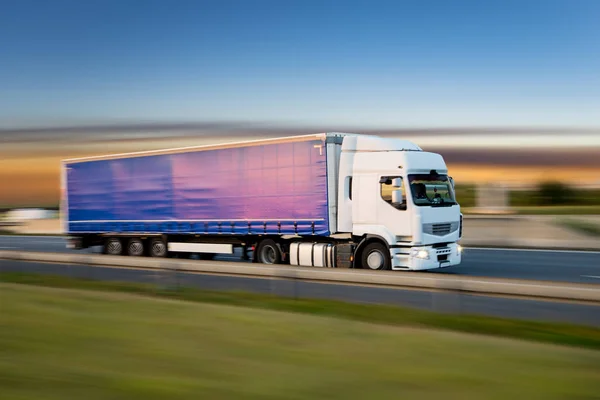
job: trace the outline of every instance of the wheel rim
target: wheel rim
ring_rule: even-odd
[[[271,246],[265,246],[262,251],[262,262],[268,264],[274,264],[276,260],[276,253],[275,249]]]
[[[143,252],[143,244],[139,241],[133,241],[129,246],[129,253],[136,256],[141,255]]]
[[[166,250],[166,246],[162,242],[158,241],[155,241],[152,245],[152,254],[155,256],[160,257],[164,256]]]
[[[116,240],[112,240],[108,243],[107,247],[107,251],[108,253],[113,255],[120,254],[122,250],[122,246],[120,242]]]
[[[372,251],[367,257],[367,266],[371,269],[379,269],[383,266],[384,262],[384,257],[382,253],[378,251]]]

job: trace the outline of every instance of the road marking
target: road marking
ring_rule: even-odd
[[[600,279],[600,276],[585,275],[581,275],[581,277],[592,278],[596,279]]]

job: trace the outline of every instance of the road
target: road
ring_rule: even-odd
[[[562,322],[588,325],[600,327],[600,306],[569,303],[564,303],[479,296],[464,294],[385,288],[351,285],[318,283],[273,279],[238,277],[188,273],[105,267],[95,267],[83,265],[68,265],[0,260],[0,272],[19,272],[53,274],[71,277],[123,282],[149,283],[164,286],[178,285],[213,290],[234,290],[261,293],[265,293],[302,298],[317,298],[359,303],[389,304],[445,313],[473,314],[529,320]]]
[[[600,285],[600,252],[555,251],[547,250],[488,249],[487,249],[469,248],[465,250],[461,266],[423,273],[436,273],[500,278],[541,280],[596,284]],[[49,252],[73,252],[65,247],[65,241],[62,237],[26,236],[0,236],[0,250],[4,249]],[[216,258],[223,261],[240,261],[240,255],[229,255]],[[82,252],[99,252],[98,248],[82,250]]]

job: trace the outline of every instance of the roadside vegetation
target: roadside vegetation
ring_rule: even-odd
[[[576,189],[562,183],[549,181],[540,183],[537,187],[530,190],[514,190],[509,193],[509,205],[517,214],[532,214],[565,215],[569,214],[578,215],[587,215],[591,214],[600,215],[600,189]],[[458,185],[456,191],[457,198],[459,202],[468,214],[476,205],[476,187],[473,185]]]
[[[40,399],[91,398],[148,399],[262,399],[266,398],[307,399],[395,399],[399,398],[446,399],[567,398],[594,398],[599,391],[600,352],[426,328],[437,317],[373,306],[353,306],[332,302],[296,301],[238,294],[192,292],[162,293],[161,298],[138,295],[150,293],[148,288],[130,286],[128,291],[139,294],[121,293],[114,286],[56,279],[53,286],[94,287],[103,291],[60,289],[20,284],[0,284],[0,299],[2,306],[2,328],[0,332],[0,392],[3,398]],[[468,324],[462,331],[479,330],[484,326],[525,331],[541,337],[546,331],[544,325],[520,325],[504,321],[456,319],[447,316],[445,325]],[[587,330],[597,340],[598,332]],[[176,298],[195,301],[172,301]]]

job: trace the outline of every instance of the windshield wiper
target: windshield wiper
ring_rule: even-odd
[[[441,203],[432,203],[431,206],[434,207],[446,207],[456,205],[456,203],[454,202],[445,202]]]

